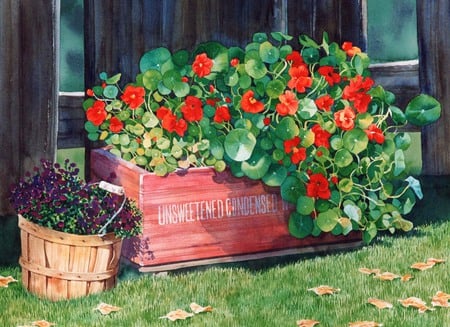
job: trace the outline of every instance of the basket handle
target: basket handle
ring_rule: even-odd
[[[109,224],[113,221],[122,210],[126,202],[126,198],[125,193],[123,187],[103,181],[100,181],[98,184],[99,187],[111,193],[114,193],[118,195],[123,196],[123,200],[120,207],[107,222],[102,227],[99,231],[98,234],[99,237],[103,237],[106,233],[106,229]]]

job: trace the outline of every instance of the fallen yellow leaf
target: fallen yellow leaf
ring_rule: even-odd
[[[382,272],[384,273],[377,274],[373,277],[384,281],[391,281],[395,279],[400,278],[400,276],[389,272]]]
[[[401,277],[401,281],[404,282],[405,282],[413,278],[414,277],[410,274],[406,274],[402,276]]]
[[[178,309],[168,313],[167,315],[160,317],[161,319],[165,318],[171,320],[169,321],[184,320],[195,315],[193,313],[189,313],[184,310],[180,309]]]
[[[380,323],[379,323],[372,321],[356,321],[358,322],[353,322],[349,323],[349,327],[375,327],[384,326]]]
[[[36,321],[32,322],[32,326],[43,327],[48,327],[56,325],[55,323],[52,323],[45,320],[38,320],[40,321]]]
[[[416,269],[421,271],[426,270],[432,268],[435,264],[436,263],[431,261],[429,262],[418,262],[411,265],[411,268]]]
[[[16,282],[18,281],[11,276],[3,277],[5,276],[0,276],[0,287],[4,287],[4,288],[8,287],[8,284],[12,282]]]
[[[298,320],[297,322],[297,326],[300,327],[312,327],[320,323],[319,321],[307,319],[302,319],[304,320]]]
[[[444,259],[429,258],[428,257],[427,262],[434,262],[435,264],[444,263],[445,261],[445,259]]]
[[[450,303],[448,302],[450,299],[450,294],[440,291],[437,291],[435,295],[432,298],[432,302],[431,302],[434,307],[438,306],[441,307],[450,307]]]
[[[191,303],[190,306],[191,311],[197,314],[204,312],[212,312],[213,310],[214,309],[210,306],[203,307],[196,303]]]
[[[330,295],[336,293],[340,291],[340,289],[325,285],[320,285],[320,286],[313,288],[308,289],[308,291],[312,291],[318,295],[320,295],[319,296],[328,294]]]
[[[359,272],[370,275],[373,274],[375,274],[376,275],[381,273],[381,270],[379,269],[360,268],[359,267]]]
[[[367,302],[375,306],[379,309],[383,309],[387,308],[389,309],[393,308],[393,305],[390,303],[386,301],[374,298],[369,298]]]
[[[428,310],[432,311],[433,309],[428,307],[425,302],[421,299],[416,297],[410,297],[408,298],[403,300],[399,300],[400,303],[405,307],[410,307],[410,306],[418,309],[419,311],[419,313],[423,313]]]
[[[110,314],[112,312],[118,311],[122,309],[119,307],[108,304],[102,302],[94,309],[97,310],[101,312],[101,314],[106,315]]]

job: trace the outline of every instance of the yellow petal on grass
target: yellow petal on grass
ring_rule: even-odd
[[[102,302],[94,309],[97,310],[101,312],[101,314],[106,315],[110,314],[111,312],[115,312],[121,310],[121,308],[119,307],[108,304]]]
[[[184,310],[180,309],[176,309],[178,310],[171,311],[167,314],[159,318],[163,319],[165,318],[171,320],[169,321],[184,320],[190,317],[193,317],[194,315],[193,313],[189,313]]]
[[[349,323],[349,327],[378,327],[383,326],[383,324],[375,322],[376,321],[356,321],[358,322],[353,322]]]
[[[196,314],[197,314],[205,312],[212,312],[213,310],[214,309],[210,306],[208,306],[204,307],[194,302],[190,304],[190,310]]]
[[[391,281],[395,279],[399,278],[402,276],[388,272],[382,272],[384,273],[377,274],[373,277],[384,281]]]
[[[423,313],[427,311],[427,310],[431,311],[435,309],[433,309],[428,307],[425,302],[421,299],[416,297],[409,297],[409,298],[401,300],[398,301],[405,307],[410,307],[410,306],[418,309],[419,311],[419,313]]]
[[[431,302],[433,307],[439,306],[440,307],[450,307],[450,303],[449,302],[450,298],[450,294],[440,291],[437,291],[435,295],[432,298],[432,302]]]
[[[389,309],[393,308],[393,304],[390,303],[386,301],[374,298],[369,298],[367,302],[375,306],[379,309]]]
[[[432,261],[428,262],[419,262],[415,263],[409,267],[422,271],[425,270],[432,268],[435,264],[435,262]]]
[[[434,264],[444,263],[445,261],[445,259],[444,259],[428,258],[427,261],[427,263],[432,262],[436,263]]]
[[[374,274],[376,275],[381,273],[381,270],[379,269],[360,268],[358,269],[361,273],[369,275]]]
[[[401,277],[401,281],[404,282],[408,281],[414,277],[410,274],[406,274],[402,276]]]
[[[8,287],[8,284],[12,282],[16,282],[18,281],[11,276],[3,277],[5,276],[0,276],[0,287],[4,287],[4,288]]]
[[[52,323],[45,320],[38,320],[40,321],[36,321],[32,322],[32,326],[43,327],[48,327],[56,325],[55,323]]]
[[[320,286],[313,288],[308,289],[308,291],[312,291],[318,295],[320,296],[325,295],[330,295],[339,292],[340,290],[339,288],[335,288],[327,285],[320,285]]]
[[[321,322],[317,321],[318,320],[303,319],[301,319],[303,320],[299,320],[296,322],[298,327],[313,327]]]

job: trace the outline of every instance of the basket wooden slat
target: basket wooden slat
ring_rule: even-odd
[[[75,235],[56,231],[34,224],[19,215],[19,226],[21,233],[22,254],[19,262],[22,268],[22,282],[29,291],[41,297],[53,300],[68,299],[88,295],[110,289],[116,285],[122,241],[111,234],[100,237],[96,235],[86,236]]]

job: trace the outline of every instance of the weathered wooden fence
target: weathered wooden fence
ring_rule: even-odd
[[[216,40],[228,45],[244,45],[254,32],[280,30],[292,35],[305,33],[317,39],[321,38],[323,31],[327,31],[331,39],[338,42],[349,40],[365,49],[364,16],[364,6],[367,0],[171,0],[132,0],[128,1],[110,0],[85,0],[85,85],[95,85],[99,71],[111,73],[122,72],[124,80],[131,80],[138,70],[138,61],[143,52],[155,46],[166,46],[173,50],[188,48],[207,40]],[[42,157],[53,158],[56,145],[56,134],[59,115],[58,148],[84,146],[83,115],[81,108],[82,97],[58,96],[57,64],[58,60],[58,1],[5,0],[0,2],[0,50],[0,84],[3,94],[0,98],[0,114],[3,120],[0,130],[0,215],[10,212],[6,199],[9,184],[14,181]],[[450,18],[450,6],[447,0],[417,0],[419,33],[420,63],[397,67],[373,67],[374,77],[400,96],[400,104],[404,104],[411,96],[421,90],[437,97],[443,104],[443,117],[438,123],[423,129],[424,173],[432,175],[441,174],[450,174],[450,152],[446,144],[450,131],[450,119],[445,111],[450,103],[450,81],[446,70],[450,63],[450,53],[448,35]]]

